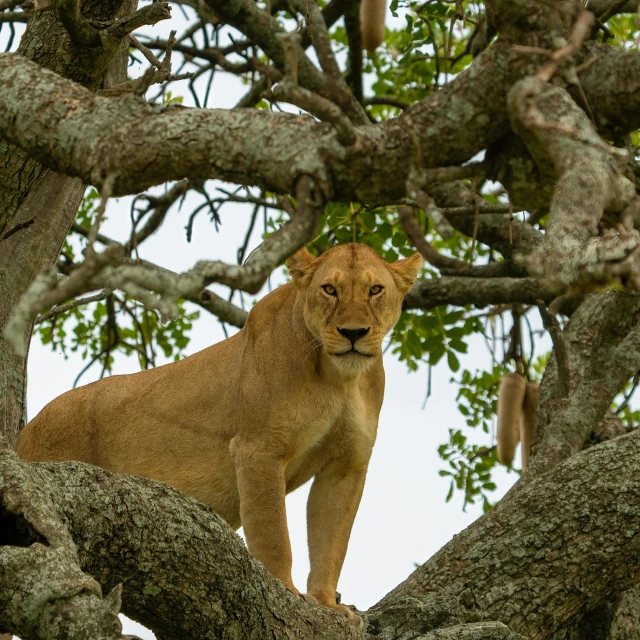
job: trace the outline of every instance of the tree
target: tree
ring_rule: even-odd
[[[392,2],[406,19],[406,29],[387,31],[384,47],[363,59],[357,0],[266,2],[247,0],[175,0],[192,24],[179,38],[138,40],[131,32],[170,17],[170,6],[162,1],[137,9],[136,2],[44,0],[0,0],[0,26],[10,28],[10,52],[16,23],[29,21],[15,52],[0,53],[0,631],[31,638],[120,638],[119,610],[151,628],[159,638],[209,638],[632,638],[639,632],[640,442],[630,401],[638,381],[640,350],[637,165],[640,71],[634,3],[623,0],[558,1]],[[541,381],[531,466],[506,497],[491,509],[493,450],[470,445],[460,431],[440,450],[453,484],[470,500],[482,499],[488,512],[367,612],[363,629],[290,593],[258,564],[214,512],[164,485],[75,463],[23,464],[11,450],[24,419],[26,357],[35,321],[42,340],[82,349],[108,373],[115,350],[139,356],[141,366],[153,366],[155,348],[180,356],[196,305],[232,326],[242,326],[248,311],[233,301],[234,292],[256,293],[284,259],[305,244],[317,252],[351,239],[370,244],[389,259],[419,250],[430,265],[409,295],[391,346],[409,366],[445,359],[460,384],[460,409],[471,427],[486,425],[494,411],[497,382],[508,369]],[[214,221],[227,201],[254,206],[248,238],[262,210],[265,242],[250,255],[240,246],[237,266],[207,260],[182,275],[137,258],[136,251],[187,193],[201,194],[190,220],[207,209]],[[484,372],[458,371],[466,337],[506,323],[511,328],[496,335],[505,345]],[[139,193],[133,202],[131,239],[118,245],[99,230],[108,198]],[[213,73],[230,73],[246,81],[248,92],[234,109],[206,109]],[[553,342],[552,354],[537,359],[522,347],[536,345],[532,316],[539,312]],[[185,108],[167,89],[186,79],[196,108]],[[127,79],[127,59],[142,56],[151,65],[141,78]],[[212,178],[239,185],[211,197]],[[227,299],[206,288],[215,283],[231,289]],[[167,182],[165,192],[144,192]]]

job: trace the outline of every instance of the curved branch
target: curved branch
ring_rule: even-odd
[[[529,262],[529,266],[540,273],[544,273],[559,293],[577,282],[585,267],[601,261],[596,248],[594,252],[588,243],[599,235],[599,223],[605,213],[619,214],[635,196],[634,184],[625,176],[627,153],[606,144],[598,135],[585,113],[579,108],[564,89],[551,85],[537,78],[528,78],[517,83],[511,91],[509,98],[513,128],[524,140],[538,165],[554,171],[555,188],[550,207],[550,217],[541,251]],[[635,246],[635,240],[630,238],[631,247]],[[620,248],[624,253],[626,244]]]
[[[553,471],[529,482],[521,482],[493,509],[460,534],[370,611],[370,616],[383,615],[385,610],[411,598],[420,598],[429,593],[470,600],[483,620],[501,620],[513,630],[533,640],[544,638],[568,623],[579,612],[591,609],[615,591],[624,590],[640,581],[640,538],[636,533],[640,527],[640,434],[632,434],[601,444],[571,458]]]
[[[595,42],[587,42],[583,47],[577,60],[578,77],[589,105],[595,116],[599,131],[612,138],[623,136],[640,128],[640,53]],[[575,96],[580,105],[579,95]]]
[[[640,296],[620,291],[611,290],[600,294],[589,295],[573,314],[564,332],[564,342],[568,350],[567,359],[571,374],[571,385],[568,398],[557,391],[563,387],[562,368],[558,366],[556,353],[552,356],[546,368],[540,389],[540,399],[537,413],[533,457],[527,475],[547,472],[564,459],[580,451],[586,439],[603,417],[616,395],[640,368]]]
[[[124,583],[122,612],[159,633],[166,640],[257,637],[279,639],[291,638],[292,629],[299,640],[354,640],[362,637],[361,629],[339,614],[294,595],[249,554],[242,540],[212,510],[163,483],[112,473],[81,463],[29,464],[32,475],[54,497],[58,512],[65,517],[77,547],[82,569],[100,581],[104,591],[120,583]]]
[[[281,42],[277,36],[285,31],[274,18],[251,0],[207,0],[207,4],[222,21],[243,33],[263,50],[282,72],[284,70],[284,56]],[[346,91],[343,81],[338,81],[324,75],[315,67],[300,48],[298,59],[299,65],[299,81],[304,88],[319,94],[339,106],[355,124],[365,125],[369,121],[362,107],[350,92]]]
[[[184,298],[192,303],[197,305],[216,316],[223,322],[239,328],[243,327],[248,316],[248,312],[225,300],[209,289],[204,289],[198,293],[188,294]],[[137,260],[136,263],[164,275],[170,281],[176,281],[180,278],[178,274],[170,270],[145,260]],[[98,234],[96,240],[107,247],[120,244],[102,234]],[[89,230],[74,223],[71,229],[87,238]],[[173,187],[187,188],[185,184],[179,183]],[[121,245],[125,251],[129,251],[129,244]],[[157,199],[166,198],[172,191]],[[77,302],[84,304],[87,299],[82,299]],[[165,206],[170,203],[165,200],[161,206]],[[56,310],[54,309],[50,312],[53,316]]]
[[[54,5],[58,17],[74,43],[83,46],[91,48],[97,48],[101,46],[102,42],[98,30],[81,14],[78,0],[55,0]]]
[[[519,485],[494,509],[465,530],[368,613],[368,631],[380,638],[419,637],[440,627],[495,620],[532,639],[543,638],[570,621],[573,616],[598,604],[613,590],[629,587],[640,579],[640,545],[636,533],[640,526],[640,434],[633,434],[598,445],[574,457],[549,474]],[[80,463],[29,464],[35,481],[54,497],[59,516],[66,521],[78,550],[83,570],[96,577],[106,589],[122,581],[124,585],[122,612],[163,634],[163,638],[201,638],[256,635],[277,639],[290,637],[335,640],[361,638],[362,631],[333,612],[295,597],[250,556],[241,541],[211,510],[162,483],[112,473]]]

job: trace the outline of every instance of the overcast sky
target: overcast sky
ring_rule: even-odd
[[[355,523],[345,564],[338,587],[344,602],[366,609],[409,575],[416,563],[422,563],[481,514],[481,505],[470,505],[463,514],[460,494],[446,505],[448,481],[437,474],[445,466],[437,454],[437,446],[448,440],[448,429],[464,427],[464,420],[456,409],[457,386],[450,384],[451,374],[444,361],[433,370],[432,395],[422,410],[428,381],[426,367],[412,374],[389,353],[385,357],[387,384],[378,435],[360,508]],[[192,243],[186,243],[184,229],[191,208],[188,199],[179,213],[174,206],[161,230],[141,246],[139,256],[177,271],[189,269],[198,259],[214,259],[234,263],[247,226],[249,211],[242,206],[231,205],[223,209],[221,230],[216,232],[206,213],[201,213],[195,222]],[[76,376],[85,363],[76,353],[67,358],[45,346],[35,337],[31,346],[28,374],[28,416],[33,417],[46,404],[71,387]],[[293,577],[298,589],[305,590],[308,567],[305,522],[305,507],[309,486],[305,485],[287,498],[287,508],[294,560]],[[110,202],[102,231],[115,239],[124,240],[130,236],[129,198]],[[192,332],[187,354],[195,353],[225,338],[215,318],[203,311]],[[237,80],[218,73],[212,89],[213,104],[218,107],[231,107],[246,89]],[[469,354],[461,358],[462,366],[471,370],[488,368],[490,361],[482,337],[471,339]],[[157,24],[151,31],[155,35],[166,35],[171,28],[183,29],[185,21],[174,6],[174,19]],[[496,499],[504,493],[518,477],[500,468],[495,475],[498,486]],[[114,373],[132,373],[138,369],[137,359],[117,357]],[[149,639],[154,636],[128,620],[124,629]],[[469,434],[471,440],[489,446],[493,444],[491,437],[479,432]],[[185,104],[192,104],[184,82],[171,88],[173,95],[185,95]],[[96,366],[82,378],[82,385],[97,379],[100,369]],[[6,28],[0,35],[0,47],[5,48],[7,34]],[[252,239],[251,249],[260,241],[259,228]],[[142,74],[138,66],[129,72],[134,77]],[[279,272],[273,282],[284,281],[284,274]],[[266,286],[260,295],[269,293]]]

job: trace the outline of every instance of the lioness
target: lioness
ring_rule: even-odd
[[[66,393],[47,405],[22,431],[16,448],[25,461],[84,461],[119,473],[134,474],[166,482],[211,507],[235,529],[243,525],[249,551],[293,592],[298,594],[291,577],[292,558],[285,511],[285,495],[315,477],[308,500],[308,538],[311,567],[307,585],[308,594],[322,604],[353,616],[349,609],[336,603],[336,589],[374,443],[384,390],[382,339],[399,318],[403,296],[412,286],[423,263],[419,254],[388,265],[373,249],[356,243],[334,247],[317,258],[303,248],[286,262],[294,282],[279,287],[254,306],[243,329],[234,336],[178,362],[130,375],[113,376]]]

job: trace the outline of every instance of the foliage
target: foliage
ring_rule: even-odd
[[[113,293],[105,300],[77,307],[54,316],[37,327],[41,342],[62,353],[67,357],[68,352],[78,352],[88,363],[79,374],[74,384],[78,383],[81,377],[94,364],[101,366],[100,378],[111,371],[117,353],[138,358],[140,367],[145,369],[156,365],[160,353],[166,358],[176,361],[183,357],[190,340],[189,333],[194,322],[200,315],[199,311],[187,311],[184,301],[179,303],[177,317],[163,324],[156,312],[147,309],[125,295]]]

